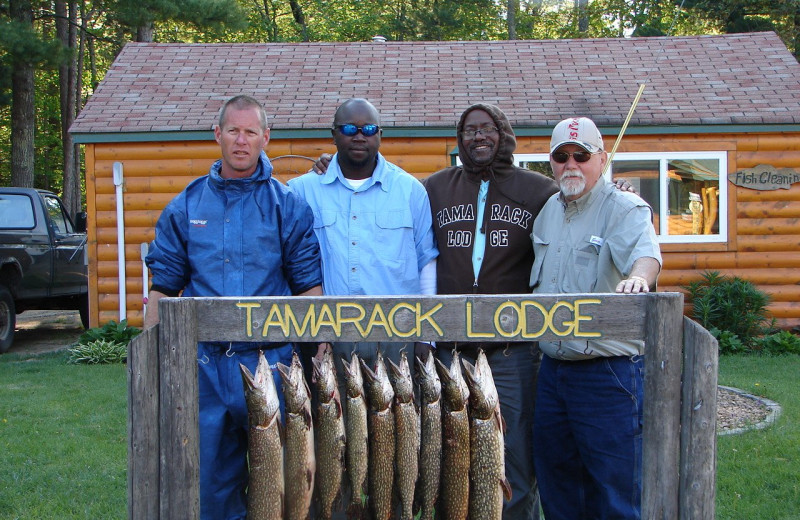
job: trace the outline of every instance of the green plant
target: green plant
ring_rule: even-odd
[[[715,327],[714,327],[708,331],[718,340],[719,352],[727,354],[730,353],[739,353],[744,352],[748,349],[742,342],[736,334],[726,330],[721,330]]]
[[[78,339],[78,344],[87,344],[97,340],[109,341],[125,345],[129,343],[132,338],[141,333],[141,329],[127,325],[127,320],[123,320],[118,323],[112,320],[101,327],[97,327],[86,330]]]
[[[79,343],[68,349],[68,362],[74,364],[82,363],[87,364],[100,364],[125,363],[127,356],[127,345],[112,341],[102,340],[96,340],[88,343]]]
[[[768,354],[800,354],[800,337],[788,331],[783,330],[775,333],[758,338],[754,341],[753,349]]]
[[[757,288],[753,283],[735,276],[725,276],[716,271],[703,272],[703,280],[695,281],[684,287],[689,293],[693,318],[710,331],[715,328],[721,331],[718,339],[723,337],[721,332],[727,332],[734,336],[725,335],[725,340],[732,340],[735,335],[746,348],[750,348],[755,339],[772,329],[772,321],[768,318],[766,309],[769,302],[769,296]],[[720,351],[725,352],[722,348],[722,341],[720,341]]]

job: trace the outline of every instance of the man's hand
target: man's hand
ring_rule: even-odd
[[[332,160],[333,154],[323,153],[317,160],[312,167],[312,171],[320,175],[324,174],[327,170],[328,166]]]
[[[318,349],[316,354],[314,357],[316,358],[320,361],[322,361],[324,356],[325,352],[331,349],[332,348],[331,344],[326,342],[323,342],[318,344]]]
[[[649,285],[647,280],[640,276],[630,276],[630,277],[619,282],[616,288],[616,293],[624,293],[628,294],[645,293],[649,292]]]
[[[627,179],[621,178],[615,178],[614,181],[615,186],[618,190],[630,192],[638,195],[638,193],[631,183]]]

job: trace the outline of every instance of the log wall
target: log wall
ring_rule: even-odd
[[[125,255],[128,322],[139,327],[143,320],[141,243],[151,241],[160,211],[191,180],[207,173],[209,167],[219,156],[219,146],[212,140],[207,141],[86,144],[87,206],[89,222],[90,319],[92,326],[119,319],[119,298],[115,188],[112,175],[113,162],[122,162],[124,169]],[[659,290],[679,291],[690,281],[699,279],[705,270],[714,270],[751,280],[773,298],[769,310],[783,329],[800,325],[800,184],[788,190],[762,191],[741,188],[729,183],[729,238],[726,244],[663,244],[664,267],[659,283]],[[728,151],[728,173],[764,164],[800,168],[800,133],[748,134],[626,135],[618,152],[677,151]],[[457,144],[454,138],[405,138],[383,138],[380,152],[388,159],[420,178],[451,164],[451,153]],[[334,151],[332,139],[271,140],[267,149],[269,157],[290,156],[317,157],[320,153]],[[275,161],[276,176],[283,181],[306,171],[312,162],[301,158],[287,157]],[[518,137],[517,153],[545,153],[550,139],[544,137]],[[616,136],[605,135],[609,147]]]

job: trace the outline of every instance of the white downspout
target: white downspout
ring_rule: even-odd
[[[126,304],[126,282],[124,221],[123,200],[123,166],[121,162],[113,162],[113,179],[116,189],[116,207],[117,229],[118,251],[118,273],[119,295],[119,321],[127,319]]]
[[[143,309],[142,307],[143,321],[146,316],[148,299],[149,292],[148,289],[148,269],[145,261],[149,250],[149,244],[145,242],[140,244],[140,254],[142,262],[142,275],[143,297]]]

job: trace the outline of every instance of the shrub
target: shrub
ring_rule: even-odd
[[[97,327],[86,330],[78,339],[78,344],[86,344],[98,340],[110,341],[124,345],[128,344],[132,338],[141,333],[141,329],[127,325],[127,320],[123,320],[119,323],[112,320],[101,327]]]
[[[720,342],[720,352],[733,352],[739,350],[739,343],[745,348],[753,347],[753,340],[772,330],[774,320],[768,319],[766,310],[770,297],[750,282],[738,277],[725,276],[716,271],[703,273],[703,280],[692,282],[686,287],[692,307],[693,318],[710,331],[715,328],[720,332],[717,337]]]
[[[127,353],[127,344],[123,344],[112,341],[99,339],[86,343],[79,343],[72,347],[68,351],[68,362],[74,364],[84,363],[85,364],[100,364],[123,363],[126,361]]]
[[[788,331],[784,330],[773,334],[767,335],[761,338],[757,338],[754,342],[753,349],[768,354],[800,354],[800,337]]]
[[[75,363],[96,364],[125,363],[127,356],[127,346],[131,339],[140,333],[140,329],[128,326],[125,319],[118,323],[112,320],[101,327],[89,329],[80,336],[76,345],[68,349],[68,363]]]
[[[719,352],[726,354],[740,353],[745,352],[748,350],[736,334],[729,331],[724,331],[715,327],[709,330],[709,331],[718,341]]]

